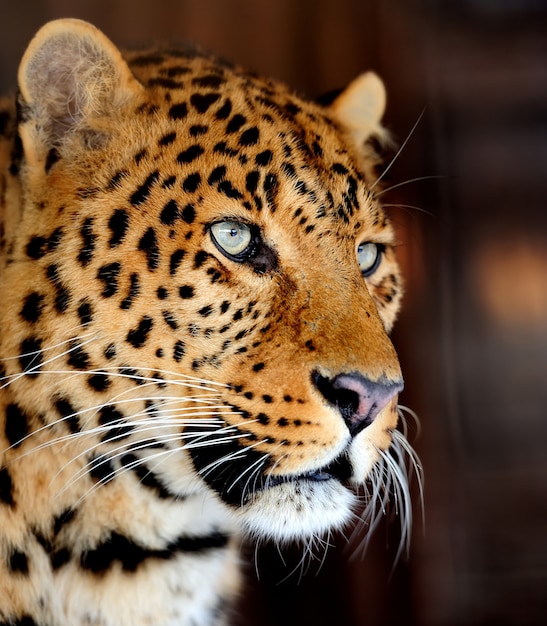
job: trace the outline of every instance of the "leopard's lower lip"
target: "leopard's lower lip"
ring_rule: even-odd
[[[325,471],[315,471],[307,473],[291,476],[270,476],[266,482],[266,487],[272,487],[288,483],[297,483],[301,481],[320,482],[336,479],[333,475]]]
[[[269,476],[265,483],[265,487],[268,488],[286,483],[297,483],[302,481],[315,482],[325,482],[331,480],[337,480],[343,484],[350,478],[352,473],[351,466],[345,454],[342,454],[328,465],[316,470],[296,475],[289,475]]]

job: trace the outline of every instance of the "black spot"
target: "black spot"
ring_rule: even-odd
[[[185,345],[183,341],[179,340],[175,343],[173,351],[173,357],[175,361],[177,363],[181,361],[185,353]]]
[[[276,201],[279,185],[277,177],[274,173],[270,173],[266,175],[263,185],[263,187],[266,197],[266,201],[269,206],[271,211],[274,212],[276,209]]]
[[[126,423],[125,416],[118,410],[111,405],[106,405],[99,410],[99,424],[106,429],[101,438],[101,442],[105,442],[123,439],[131,434],[133,427]]]
[[[214,168],[209,176],[208,181],[207,181],[209,185],[213,185],[220,181],[224,179],[227,171],[225,166],[219,166]]]
[[[238,152],[237,150],[228,147],[226,142],[222,141],[223,142],[219,142],[214,146],[213,150],[215,153],[219,153],[224,155],[234,157],[232,156],[237,156]]]
[[[200,553],[214,549],[223,549],[227,544],[229,539],[226,535],[215,532],[205,536],[183,536],[170,543],[163,549],[153,549],[147,548],[120,534],[113,532],[107,539],[92,550],[82,553],[79,564],[85,569],[96,574],[102,573],[110,569],[115,563],[119,563],[124,571],[135,572],[143,562],[152,559],[169,560],[175,557],[177,553]]]
[[[46,269],[47,278],[51,281],[55,288],[56,293],[54,301],[55,309],[60,313],[64,313],[68,308],[70,301],[70,293],[67,287],[63,283],[59,275],[59,267],[55,264],[50,264]]]
[[[36,322],[39,318],[42,312],[44,304],[43,305],[44,296],[37,292],[32,292],[25,297],[23,306],[20,312],[20,316],[25,320],[32,323]]]
[[[170,257],[169,268],[170,275],[175,275],[179,266],[186,255],[186,251],[182,249],[177,249],[172,253]]]
[[[262,362],[254,364],[252,368],[254,372],[258,372],[265,368],[265,364]]]
[[[76,433],[80,432],[80,426],[77,413],[78,413],[73,406],[66,398],[60,398],[55,401],[55,408],[59,414],[66,423],[69,429],[72,433]]]
[[[122,179],[127,176],[128,172],[125,170],[121,170],[116,172],[109,182],[107,186],[107,189],[111,191],[119,186]]]
[[[246,119],[243,115],[239,114],[235,114],[231,119],[227,125],[226,130],[227,133],[232,133],[236,132],[246,123]]]
[[[308,340],[305,343],[306,348],[310,351],[315,351],[316,349],[316,347],[312,339]]]
[[[177,204],[175,200],[171,198],[166,204],[162,210],[160,214],[160,220],[163,224],[168,225],[173,225],[178,217],[179,215],[179,209]]]
[[[147,154],[147,149],[144,149],[140,151],[134,156],[134,161],[137,166],[140,164],[143,159]]]
[[[178,322],[176,318],[173,313],[167,310],[163,310],[162,313],[163,318],[165,322],[171,329],[176,330],[178,329]]]
[[[69,356],[67,361],[69,365],[77,369],[82,370],[88,370],[90,363],[90,359],[89,355],[85,352],[81,346],[75,344],[70,347]]]
[[[154,491],[156,496],[162,499],[175,498],[162,483],[159,479],[143,462],[140,458],[133,454],[125,454],[121,459],[121,464],[128,469],[135,473],[138,479],[140,484]]]
[[[190,136],[194,137],[198,137],[203,135],[207,133],[209,129],[208,126],[204,125],[198,125],[200,124],[191,126],[189,130]]]
[[[172,105],[169,111],[169,117],[174,120],[178,120],[183,119],[187,116],[188,108],[186,102],[183,102]]]
[[[16,620],[11,620],[11,618],[9,622],[0,622],[0,626],[42,626],[33,620],[34,619],[28,615],[24,615]]]
[[[194,85],[206,88],[217,89],[226,82],[223,77],[215,74],[210,74],[195,78],[191,81]]]
[[[89,376],[87,380],[89,386],[95,391],[102,392],[108,389],[111,383],[111,382],[107,375],[99,373],[96,373]]]
[[[243,198],[242,193],[237,190],[232,184],[229,180],[222,180],[218,185],[218,191],[224,193],[227,197],[235,199],[239,199]]]
[[[161,137],[157,144],[160,146],[165,146],[169,145],[175,141],[176,137],[176,133],[174,132],[170,132]]]
[[[267,415],[263,413],[259,413],[256,418],[259,423],[263,425],[265,425],[269,424],[270,420],[270,419]]]
[[[273,156],[272,152],[270,150],[266,150],[256,155],[255,159],[255,163],[260,166],[264,166],[268,165],[271,161]]]
[[[255,193],[258,185],[259,177],[260,176],[259,172],[255,170],[250,172],[246,175],[246,187],[247,191],[251,193]]]
[[[230,307],[230,302],[226,301],[223,301],[220,307],[220,312],[223,314],[227,312]]]
[[[196,253],[196,254],[194,258],[194,269],[198,269],[203,266],[203,265],[209,256],[209,255],[206,251],[202,250],[201,250]]]
[[[190,101],[193,107],[200,113],[205,113],[209,108],[213,104],[220,98],[220,94],[216,93],[209,93],[203,94],[199,93],[195,93],[190,97]]]
[[[196,159],[202,154],[204,153],[203,147],[198,144],[196,144],[179,153],[177,157],[177,162],[180,164],[184,164],[193,162]]]
[[[153,325],[153,321],[149,316],[144,316],[141,320],[136,328],[129,331],[125,340],[134,347],[139,348],[143,346],[147,339],[150,331]]]
[[[348,174],[348,171],[346,167],[340,163],[334,163],[331,168],[334,173],[344,175]]]
[[[24,439],[29,433],[29,417],[19,405],[14,403],[6,405],[5,422],[5,434],[9,445],[15,448],[21,445]]]
[[[45,173],[48,174],[55,163],[59,160],[60,156],[59,151],[55,148],[51,148],[48,152],[46,159],[45,168]]]
[[[207,305],[198,310],[198,314],[204,317],[208,317],[209,316],[213,313],[213,309],[212,305]]]
[[[129,291],[127,295],[120,304],[120,308],[123,310],[128,310],[132,305],[134,301],[138,296],[140,292],[140,284],[139,275],[136,273],[132,273],[130,277],[130,284]]]
[[[129,214],[123,209],[116,209],[109,219],[108,226],[111,231],[111,236],[109,240],[109,247],[113,248],[119,245],[126,235],[129,223]]]
[[[163,182],[161,185],[164,189],[170,189],[176,185],[174,184],[178,181],[176,176],[168,176]]]
[[[0,468],[0,502],[4,503],[5,505],[12,506],[14,505],[13,490],[13,484],[11,476],[7,468]]]
[[[192,193],[196,191],[201,182],[201,178],[200,174],[196,172],[186,177],[182,184],[182,187],[185,192]]]
[[[92,307],[89,301],[86,300],[82,300],[79,305],[77,311],[80,321],[81,325],[85,326],[88,325],[92,322],[92,318],[93,314]]]
[[[131,66],[139,67],[143,67],[149,65],[160,65],[164,61],[164,57],[160,55],[156,54],[146,54],[133,58],[130,62]]]
[[[26,248],[26,255],[33,259],[37,259],[43,257],[47,252],[47,240],[43,237],[38,236],[34,236],[28,241]]]
[[[53,525],[53,532],[55,536],[59,535],[62,529],[72,522],[74,520],[76,513],[74,509],[67,508],[60,514],[54,518]]]
[[[116,348],[115,344],[109,344],[104,350],[104,355],[107,360],[112,360],[116,355]]]
[[[288,422],[287,418],[283,417],[277,420],[277,425],[278,425],[282,427],[287,426],[289,422]]]
[[[130,201],[133,206],[138,206],[146,201],[150,194],[151,188],[153,184],[157,181],[159,177],[159,171],[154,171],[149,175],[145,181],[131,196]]]
[[[188,285],[184,285],[179,288],[179,294],[180,298],[185,299],[189,299],[194,297],[194,289],[192,286]]]
[[[159,265],[160,253],[156,234],[154,228],[149,227],[142,236],[138,245],[138,250],[144,252],[147,260],[147,264],[149,271],[154,271]]]
[[[183,66],[179,65],[177,66],[173,66],[166,68],[164,68],[160,71],[170,77],[176,77],[181,76],[190,72],[190,68]]]
[[[97,272],[97,278],[105,284],[101,295],[104,297],[111,297],[117,293],[118,289],[118,280],[121,267],[120,262],[112,262],[114,263],[107,264],[100,267]]]
[[[63,548],[56,550],[50,554],[50,560],[53,570],[58,570],[69,562],[71,557],[70,551],[66,548]]]
[[[157,295],[158,299],[163,300],[167,299],[169,295],[168,291],[165,287],[161,286],[157,288]]]
[[[40,339],[35,337],[30,337],[23,340],[20,345],[19,363],[23,372],[27,372],[27,376],[33,377],[37,376],[41,367],[43,357],[41,347],[42,343]]]
[[[10,554],[8,558],[8,566],[12,574],[21,574],[25,575],[29,573],[29,569],[28,558],[24,552],[14,549]]]
[[[271,395],[265,394],[262,397],[264,402],[267,403],[272,403],[273,401],[273,399]]]
[[[181,216],[184,221],[188,224],[192,224],[194,222],[196,215],[195,209],[193,205],[192,204],[188,204],[182,209],[181,214]]]
[[[88,470],[91,477],[98,482],[104,484],[108,482],[114,478],[115,472],[114,467],[109,458],[104,455],[99,455],[91,458],[88,464]]]
[[[294,167],[291,163],[287,162],[283,162],[282,166],[282,170],[286,173],[289,178],[293,178],[296,177],[296,172]]]
[[[257,127],[251,127],[243,132],[240,137],[239,141],[240,145],[244,146],[248,146],[257,144],[259,140],[259,131]]]
[[[223,120],[228,118],[231,113],[232,109],[232,105],[231,100],[227,98],[223,105],[221,106],[215,114],[216,120]]]

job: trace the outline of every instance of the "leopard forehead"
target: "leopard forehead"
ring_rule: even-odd
[[[277,222],[292,218],[312,231],[323,217],[330,218],[326,229],[340,229],[340,221],[347,223],[361,208],[361,216],[370,224],[385,226],[385,220],[376,203],[371,200],[365,181],[367,171],[343,129],[326,110],[300,98],[280,83],[254,76],[204,57],[173,55],[172,51],[168,54],[141,54],[130,58],[130,66],[146,89],[130,114],[108,122],[117,129],[89,129],[89,142],[105,143],[104,148],[82,153],[79,143],[72,154],[68,150],[63,175],[71,175],[81,183],[74,191],[81,196],[109,190],[112,200],[150,211],[164,208],[162,196],[183,200],[186,218],[200,210],[202,223],[215,212],[253,220],[266,205],[271,215],[280,209]],[[172,203],[161,216],[163,224],[176,211]],[[359,229],[363,223],[354,219],[353,227]],[[157,197],[147,203],[152,193]],[[57,158],[50,155],[49,164]]]

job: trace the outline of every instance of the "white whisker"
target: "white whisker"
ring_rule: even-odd
[[[384,177],[396,161],[406,146],[412,135],[419,124],[425,112],[425,107],[418,117],[416,121],[412,127],[406,138],[393,157],[387,166],[383,170],[374,183],[370,187],[371,192],[376,186]]]

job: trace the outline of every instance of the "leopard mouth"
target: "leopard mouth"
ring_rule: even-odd
[[[347,483],[352,475],[352,468],[345,452],[325,466],[309,472],[293,475],[289,475],[269,476],[265,481],[263,488],[268,489],[282,484],[306,482],[318,483],[332,480],[336,480],[343,484]]]

